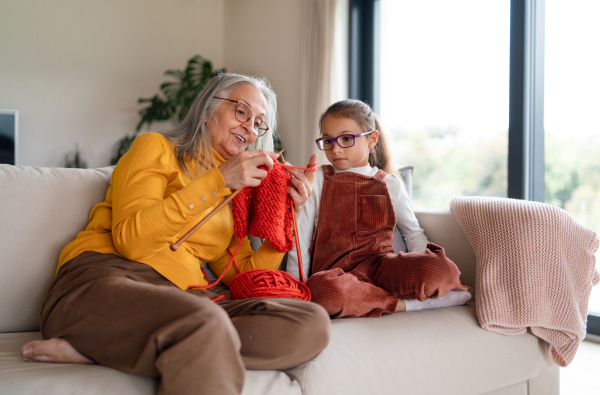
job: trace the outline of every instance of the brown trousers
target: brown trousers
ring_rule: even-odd
[[[313,274],[307,281],[313,301],[323,306],[333,318],[376,316],[394,313],[399,299],[418,299],[437,298],[454,289],[467,290],[459,281],[460,272],[454,263],[445,256],[444,249],[430,242],[425,251],[395,254],[393,248],[393,235],[396,219],[392,203],[384,179],[387,174],[380,169],[374,178],[350,172],[334,173],[332,166],[324,166],[325,175],[317,231],[311,249]]]
[[[317,356],[328,345],[330,334],[330,320],[325,311],[314,303],[291,299],[249,299],[238,301],[210,301],[218,294],[197,290],[184,292],[147,265],[127,260],[116,255],[85,252],[62,267],[50,289],[42,311],[42,334],[44,338],[64,338],[82,354],[99,364],[137,375],[161,378],[159,394],[189,394],[193,393],[238,394],[242,391],[246,369],[262,370],[291,368]]]

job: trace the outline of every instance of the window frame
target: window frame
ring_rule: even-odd
[[[544,114],[544,41],[545,0],[510,0],[510,43],[509,112],[508,185],[507,197],[511,198],[545,202]]]
[[[349,58],[348,65],[349,71],[348,75],[349,79],[348,84],[350,98],[359,99],[370,105],[377,113],[380,104],[375,102],[376,92],[376,88],[379,84],[379,76],[377,70],[379,69],[378,42],[376,35],[376,28],[379,18],[378,10],[379,6],[379,0],[349,0],[349,15],[348,30],[349,28],[348,41],[349,49],[348,54]]]

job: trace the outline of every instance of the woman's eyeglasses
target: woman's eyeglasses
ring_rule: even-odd
[[[247,105],[240,101],[224,98],[214,96],[215,99],[225,100],[231,102],[236,103],[235,114],[236,119],[241,123],[245,123],[249,121],[252,117],[252,113],[250,109]],[[269,128],[267,124],[262,119],[255,118],[252,127],[252,131],[259,137],[263,136],[267,132]]]
[[[338,136],[334,138],[330,137],[323,137],[316,140],[316,143],[319,149],[324,151],[333,149],[334,143],[337,143],[339,147],[344,148],[349,148],[355,145],[355,138],[372,133],[374,131],[369,131],[364,133],[356,134],[345,134]]]

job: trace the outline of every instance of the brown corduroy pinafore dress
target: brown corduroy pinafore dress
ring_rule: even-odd
[[[426,250],[412,253],[393,253],[393,233],[397,222],[385,180],[387,173],[380,170],[372,177],[350,172],[335,173],[330,165],[323,167],[325,175],[316,235],[311,246],[312,273],[307,282],[312,294],[312,301],[322,305],[333,318],[378,316],[394,312],[399,299],[418,299],[437,298],[454,289],[467,290],[459,281],[460,272],[454,263],[445,256],[444,249],[430,242]]]

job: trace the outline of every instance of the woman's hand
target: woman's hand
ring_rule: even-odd
[[[226,185],[224,186],[233,190],[237,190],[249,186],[258,186],[263,179],[267,176],[267,171],[258,167],[265,166],[268,170],[272,169],[275,159],[279,156],[277,153],[260,150],[248,150],[240,153],[227,160],[218,167],[224,177]]]
[[[314,171],[308,171],[306,175],[303,170],[288,168],[287,169],[291,174],[291,182],[292,186],[288,187],[288,192],[292,198],[296,214],[299,214],[302,210],[306,202],[312,193],[312,186],[314,178]],[[309,165],[316,165],[317,155],[315,154],[310,157]]]

